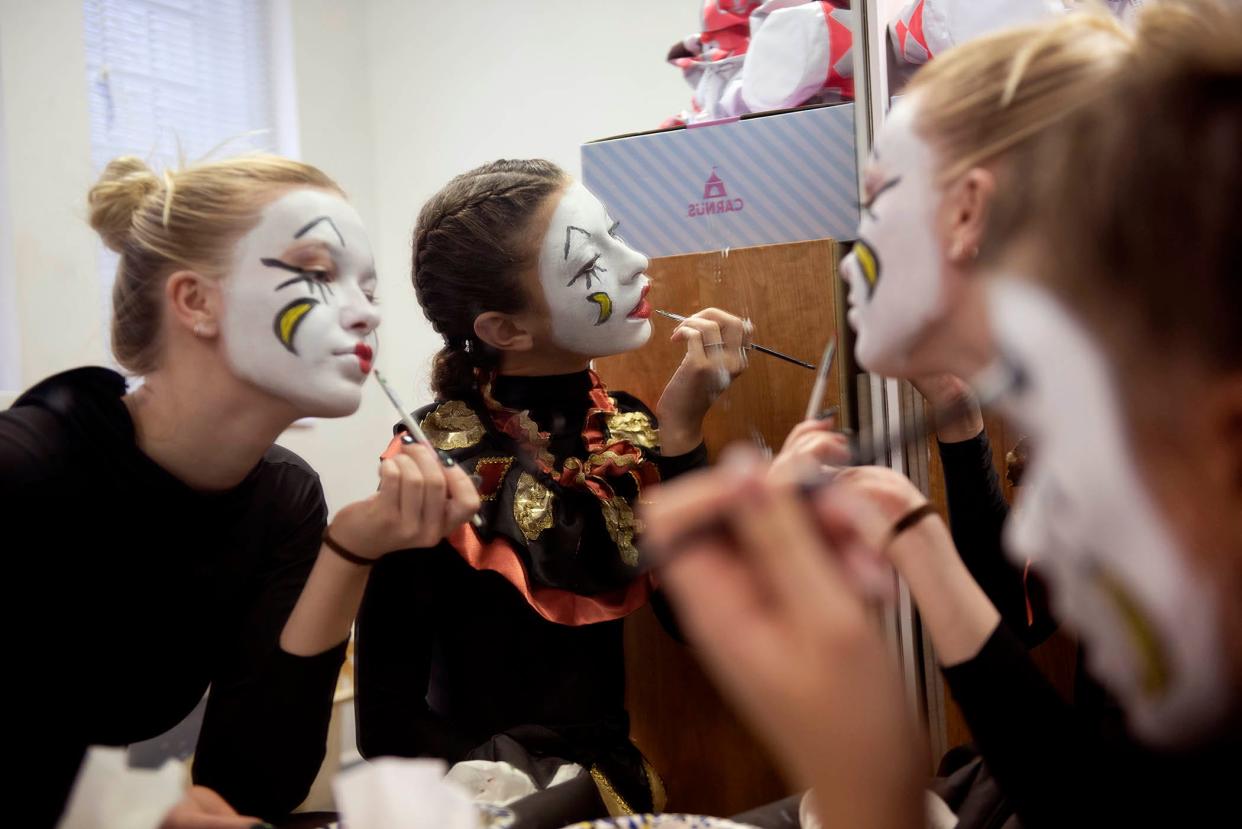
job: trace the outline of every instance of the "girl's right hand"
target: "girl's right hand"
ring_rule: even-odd
[[[821,420],[811,419],[797,424],[788,435],[780,451],[773,460],[770,474],[783,481],[797,483],[810,478],[826,466],[844,466],[849,464],[851,456],[849,437],[845,434],[835,430],[835,418]]]
[[[460,466],[445,468],[432,448],[422,444],[404,444],[400,452],[381,462],[379,490],[373,495],[342,508],[331,523],[330,532],[334,541],[357,555],[374,559],[396,550],[434,546],[468,520],[481,507],[477,489]]]
[[[953,443],[971,440],[983,432],[985,426],[980,407],[968,384],[954,375],[946,373],[912,378],[911,382],[932,408],[931,416],[935,419],[938,440],[943,443]]]

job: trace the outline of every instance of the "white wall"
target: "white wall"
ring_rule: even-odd
[[[663,59],[670,45],[698,27],[698,0],[558,0],[445,2],[440,0],[278,0],[287,3],[293,61],[301,157],[333,175],[347,191],[371,230],[379,268],[384,317],[379,363],[413,407],[430,400],[426,373],[438,345],[414,299],[409,280],[409,239],[419,205],[453,175],[496,157],[543,156],[577,174],[582,141],[651,127],[688,105],[690,89]],[[100,310],[96,238],[86,223],[85,194],[92,183],[81,0],[0,0],[0,157],[11,210],[3,222],[12,237],[12,279],[19,325],[4,332],[20,339],[19,388],[74,365],[107,362],[106,333]],[[361,412],[348,419],[299,425],[281,439],[320,470],[333,509],[374,490],[376,458],[390,436],[394,415],[374,383],[368,385]]]
[[[12,249],[11,215],[9,205],[8,171],[3,93],[3,50],[0,48],[0,406],[7,406],[7,396],[20,387],[20,336],[18,326],[16,275]]]
[[[106,359],[106,332],[101,312],[97,239],[86,223],[86,193],[93,180],[90,162],[82,6],[78,0],[0,0],[0,100],[5,110],[0,122],[9,210],[4,222],[12,244],[11,266],[20,338],[19,386],[25,387],[53,372],[85,363],[99,363]]]
[[[696,0],[568,0],[443,2],[439,0],[369,0],[348,6],[327,0],[294,0],[292,9],[302,157],[339,177],[370,227],[381,279],[382,323],[380,365],[412,407],[431,400],[427,380],[431,357],[441,345],[417,306],[409,279],[411,232],[419,206],[454,175],[497,157],[547,157],[576,175],[579,169],[578,148],[584,141],[657,126],[666,117],[688,106],[691,89],[663,59],[670,45],[698,27]],[[347,421],[321,421],[282,440],[320,470],[333,508],[374,488],[376,457],[389,438],[395,417],[375,385],[370,385],[362,411]]]

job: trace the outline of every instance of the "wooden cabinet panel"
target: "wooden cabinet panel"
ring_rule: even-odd
[[[626,620],[627,697],[634,739],[666,780],[669,810],[729,816],[790,793],[767,754],[727,708],[696,663],[691,650],[669,639],[648,609]],[[671,257],[653,260],[649,270],[653,283],[650,299],[656,308],[687,315],[706,307],[717,307],[753,320],[756,342],[815,364],[838,324],[837,245],[831,239]],[[712,457],[730,442],[756,440],[756,435],[775,450],[804,414],[815,373],[761,353],[752,353],[749,368],[717,402],[704,427]],[[668,342],[675,323],[656,316],[652,341],[638,352],[597,360],[596,369],[608,386],[633,393],[654,407],[664,386],[685,353],[683,344]],[[841,362],[835,364],[826,406],[841,403],[843,392]]]

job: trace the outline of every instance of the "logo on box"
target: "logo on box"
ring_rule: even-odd
[[[719,177],[714,166],[704,185],[702,201],[688,204],[688,216],[692,218],[731,212],[741,212],[744,208],[744,200],[740,198],[729,199],[725,182]]]

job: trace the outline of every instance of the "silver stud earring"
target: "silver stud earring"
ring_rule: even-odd
[[[196,322],[193,327],[193,333],[199,337],[206,337],[208,334],[208,329],[205,323],[201,322]]]

